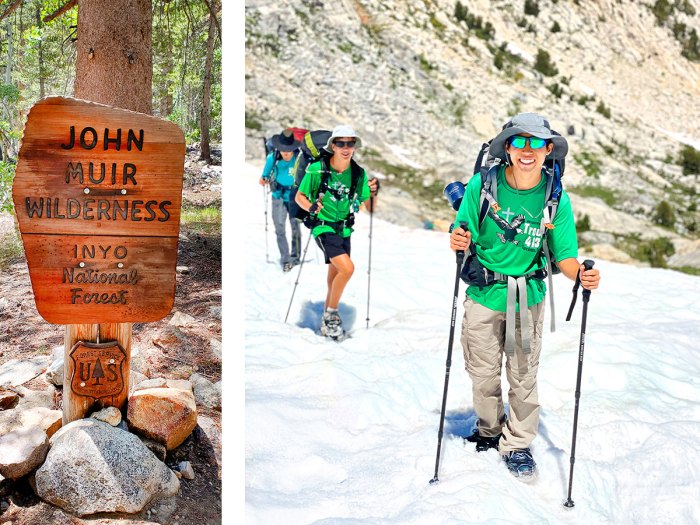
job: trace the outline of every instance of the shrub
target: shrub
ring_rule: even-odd
[[[525,14],[528,15],[537,16],[539,13],[539,8],[537,0],[525,0],[524,9]]]
[[[685,145],[680,152],[679,164],[682,166],[682,171],[684,175],[693,174],[700,174],[700,151],[689,145]]]
[[[539,48],[536,58],[534,68],[541,73],[546,76],[555,76],[559,73],[558,70],[552,61],[549,53],[545,50]]]
[[[558,22],[556,21],[555,21],[550,29],[551,32],[553,33],[557,33],[561,31],[561,28]]]
[[[596,108],[596,111],[601,114],[607,118],[611,118],[611,112],[609,108],[605,106],[604,102],[602,101],[601,100]]]
[[[639,259],[648,261],[652,267],[657,267],[666,268],[666,258],[674,254],[675,250],[671,241],[667,237],[663,237],[639,243],[635,256]]]
[[[675,213],[671,205],[667,201],[663,200],[656,206],[654,214],[652,218],[653,222],[662,226],[670,228],[674,227],[675,221]]]
[[[577,232],[580,233],[588,231],[591,229],[590,224],[590,219],[589,215],[585,214],[575,223]]]

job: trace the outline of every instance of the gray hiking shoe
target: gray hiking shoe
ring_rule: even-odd
[[[343,335],[342,320],[341,320],[337,309],[327,308],[322,317],[321,334],[326,337],[337,338]]]

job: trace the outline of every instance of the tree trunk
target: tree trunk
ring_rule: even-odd
[[[149,114],[152,107],[152,21],[151,0],[111,0],[78,2],[78,28],[76,72],[74,91],[75,97]]]
[[[43,55],[43,49],[42,40],[40,39],[38,43],[38,71],[40,90],[40,99],[43,99],[45,96],[45,69]],[[41,18],[41,6],[37,4],[36,9],[36,21],[37,27],[41,28],[43,24]]]
[[[211,99],[211,73],[213,61],[214,50],[214,46],[216,35],[216,21],[214,13],[216,13],[216,3],[212,12],[209,17],[209,22],[207,46],[204,75],[204,79],[202,103],[202,108],[200,116],[200,139],[201,153],[200,158],[211,164],[210,137],[209,130],[211,123],[210,105]]]
[[[152,101],[152,21],[151,0],[111,0],[107,2],[95,1],[85,1],[78,4],[78,29],[76,73],[74,97],[151,115]],[[132,323],[106,323],[98,325],[67,325],[65,333],[65,369],[63,407],[63,424],[85,417],[87,413],[102,404],[117,406],[124,414],[128,397],[129,371],[132,329]],[[126,354],[123,377],[125,388],[119,396],[100,403],[93,399],[76,395],[71,390],[72,365],[68,354],[76,341],[95,342],[117,341]]]

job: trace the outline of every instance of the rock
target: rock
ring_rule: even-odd
[[[16,386],[21,385],[40,375],[48,367],[48,358],[45,356],[38,356],[28,359],[21,360],[17,359],[12,359],[0,366],[0,387],[5,386]]]
[[[198,405],[202,405],[208,408],[219,410],[221,410],[221,386],[218,382],[218,387],[203,376],[195,373],[190,378],[191,384],[192,382],[195,399]]]
[[[59,358],[54,360],[46,371],[46,380],[50,383],[56,386],[63,386],[64,378],[64,357]]]
[[[164,462],[166,458],[167,454],[167,450],[163,444],[143,436],[138,436],[142,442],[159,460]]]
[[[210,344],[210,349],[215,356],[220,360],[221,360],[222,356],[222,343],[220,340],[211,338],[209,342]]]
[[[65,357],[64,350],[64,345],[60,345],[53,348],[51,352],[51,360],[52,362],[56,360],[57,359],[61,358],[61,359]]]
[[[134,386],[132,393],[141,390],[153,388],[167,388],[167,383],[166,379],[162,378],[151,378],[153,379],[148,379],[140,382]]]
[[[188,380],[184,380],[168,379],[166,381],[167,387],[172,388],[183,390],[189,392],[193,392],[193,387],[192,383]]]
[[[54,404],[54,398],[55,388],[53,385],[49,385],[45,390],[31,390],[21,386],[17,387],[17,391],[21,394],[17,408],[25,409],[34,408],[41,408],[52,409]]]
[[[221,319],[222,317],[222,307],[220,306],[211,306],[210,309],[210,316],[216,319]]]
[[[26,409],[18,407],[12,410],[0,412],[0,436],[21,428],[38,427],[47,434],[49,438],[62,426],[62,412],[58,410],[53,410],[43,407],[33,407]]]
[[[177,273],[184,274],[189,274],[190,272],[190,268],[186,266],[177,266],[176,269]]]
[[[119,409],[113,406],[110,406],[96,412],[94,412],[89,416],[92,418],[109,424],[115,427],[119,425],[122,419],[121,413]]]
[[[628,264],[634,264],[636,261],[626,253],[609,244],[596,244],[591,247],[591,256],[595,259],[601,259]]]
[[[49,448],[49,439],[45,431],[37,426],[26,426],[12,431],[0,436],[0,474],[9,479],[17,479],[27,474],[43,463]]]
[[[3,313],[9,307],[9,303],[8,299],[3,297],[4,298],[0,298],[0,313]]]
[[[186,327],[191,325],[197,322],[195,318],[187,314],[178,311],[173,314],[173,316],[168,324],[173,326],[180,327]]]
[[[70,423],[57,432],[50,441],[51,447],[44,463],[37,471],[35,476],[36,490],[39,497],[72,513],[81,516],[102,512],[118,512],[135,513],[141,511],[148,503],[156,498],[174,496],[179,490],[179,481],[172,471],[154,456],[135,435],[93,419],[84,419]]]
[[[222,465],[222,456],[221,452],[222,448],[222,437],[221,424],[216,422],[214,419],[204,415],[198,415],[198,425],[202,433],[200,433],[200,439],[204,439],[208,440],[215,453],[216,459],[220,469]],[[206,437],[201,436],[203,432]]]
[[[130,374],[129,381],[130,389],[130,393],[133,392],[136,387],[141,383],[148,380],[147,376],[135,370],[131,369],[129,373]]]
[[[167,326],[159,332],[152,340],[155,345],[165,349],[182,347],[187,339],[185,334],[175,326]]]
[[[189,461],[183,461],[178,464],[178,470],[182,475],[183,478],[190,480],[194,479],[195,476],[194,471]]]
[[[127,418],[129,424],[132,429],[142,435],[164,444],[169,451],[182,444],[194,429],[197,423],[197,412],[194,394],[190,391],[177,388],[149,388],[151,389],[138,390],[129,398]]]
[[[10,409],[17,405],[19,399],[19,395],[13,391],[5,390],[0,389],[0,410],[5,410]]]

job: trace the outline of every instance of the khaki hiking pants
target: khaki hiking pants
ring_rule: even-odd
[[[529,308],[529,327],[531,339],[531,352],[527,355],[523,354],[520,343],[520,315],[516,315],[516,346],[513,358],[506,355],[506,372],[509,385],[508,400],[510,407],[509,415],[506,422],[502,397],[501,378],[501,365],[504,353],[506,314],[486,308],[468,297],[464,303],[465,314],[463,322],[461,339],[467,371],[472,381],[474,409],[478,418],[477,428],[482,436],[491,437],[503,433],[499,443],[499,453],[504,454],[510,451],[529,447],[537,432],[540,409],[536,379],[542,342],[541,336],[544,317],[544,301]]]

